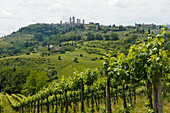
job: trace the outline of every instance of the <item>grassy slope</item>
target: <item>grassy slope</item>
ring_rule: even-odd
[[[91,68],[100,68],[101,66],[101,60],[98,59],[102,56],[101,55],[93,54],[89,54],[85,51],[83,50],[84,46],[83,47],[72,52],[68,52],[68,51],[64,54],[54,54],[50,56],[41,57],[40,54],[36,53],[38,54],[25,55],[15,56],[10,57],[2,58],[0,60],[11,58],[16,58],[20,57],[29,58],[47,58],[51,60],[53,66],[56,68],[57,72],[57,75],[60,79],[63,76],[68,76],[72,75],[75,70],[75,69],[79,71],[83,71],[84,69]],[[77,57],[78,59],[78,63],[74,62],[74,58]],[[99,58],[95,61],[91,61],[92,58],[97,58],[95,57]],[[58,60],[58,56],[60,55],[62,60]],[[80,54],[84,55],[82,56],[84,57],[80,57]],[[101,49],[99,48],[98,48],[96,49]]]
[[[9,102],[5,95],[4,95],[2,99],[3,103],[3,112],[6,113],[16,113],[18,112],[14,111]]]

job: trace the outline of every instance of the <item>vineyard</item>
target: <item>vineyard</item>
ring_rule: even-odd
[[[162,29],[162,34],[155,37],[157,38],[153,38],[149,36],[147,41],[143,42],[137,42],[131,46],[127,55],[125,55],[122,53],[118,53],[117,57],[113,57],[112,53],[108,54],[103,57],[103,63],[101,69],[87,69],[81,72],[75,71],[73,76],[68,77],[64,77],[61,81],[57,83],[53,83],[46,88],[44,88],[35,95],[29,96],[27,97],[20,94],[14,94],[10,95],[6,94],[6,98],[7,98],[12,108],[20,113],[24,112],[31,112],[35,113],[44,112],[51,113],[63,112],[67,113],[74,112],[83,112],[81,113],[90,112],[103,112],[109,113],[114,112],[127,113],[134,112],[163,113],[164,109],[167,113],[169,110],[163,107],[163,99],[169,96],[169,80],[168,75],[170,71],[169,68],[170,61],[167,54],[168,52],[163,49],[162,45],[164,42],[164,34],[166,30]],[[138,103],[142,97],[146,99],[142,106],[145,106],[144,109],[137,108]],[[2,95],[0,95],[0,111],[2,107]],[[168,102],[164,102],[168,105],[169,99]]]

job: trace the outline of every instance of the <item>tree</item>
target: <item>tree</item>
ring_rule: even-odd
[[[41,34],[35,34],[33,38],[38,41],[43,41],[43,38]]]
[[[48,81],[47,73],[45,72],[41,72],[31,71],[29,76],[27,77],[26,82],[23,87],[23,88],[22,92],[26,94],[27,96],[28,94],[33,95],[34,94],[46,85],[47,85],[47,79]]]
[[[144,42],[131,47],[129,51],[129,54],[130,52],[131,56],[134,56],[134,58],[133,62],[137,63],[138,62],[144,62],[143,66],[140,67],[146,67],[146,73],[145,76],[147,73],[147,79],[143,76],[139,76],[140,80],[141,79],[149,80],[152,82],[154,91],[154,112],[157,113],[163,113],[162,93],[161,78],[166,76],[165,75],[167,72],[168,74],[169,66],[169,60],[166,53],[166,50],[163,50],[162,43],[164,43],[164,38],[165,28],[162,29],[162,33],[161,35],[157,35],[156,38],[154,38],[148,37],[148,42]],[[140,69],[138,73],[142,73],[145,72],[145,71],[142,70],[144,69]],[[138,68],[140,68],[139,66]]]
[[[37,75],[36,80],[36,89],[37,91],[41,89],[47,85],[48,75],[47,77],[47,72],[40,71],[42,72],[39,72],[35,75]]]
[[[36,72],[35,71],[31,71],[29,76],[27,77],[26,82],[23,87],[23,88],[22,92],[26,93],[28,96],[28,94],[32,95],[36,93],[36,78],[37,80],[36,76]]]
[[[110,86],[110,81],[114,74],[113,68],[116,66],[114,62],[116,60],[113,56],[112,58],[110,53],[109,55],[107,55],[104,59],[103,66],[102,67],[104,75],[107,77],[106,88],[106,113],[111,113],[111,101]]]
[[[127,39],[125,39],[125,43],[131,43],[131,44],[136,42],[136,40],[138,36],[137,35],[133,35],[131,36]]]
[[[87,39],[88,41],[95,40],[95,36],[93,32],[89,32],[87,35]]]
[[[29,52],[33,52],[34,51],[34,47],[32,46],[30,47],[28,47],[27,50]]]
[[[83,54],[80,54],[80,57],[83,57]]]
[[[74,59],[74,62],[78,63],[78,58],[76,56]]]
[[[150,34],[150,29],[148,29],[148,34]]]
[[[112,41],[119,40],[118,35],[117,33],[113,32],[110,34],[110,38]]]
[[[110,35],[108,34],[104,34],[104,39],[106,40],[110,40]]]
[[[61,60],[61,56],[58,56],[58,60]]]
[[[96,40],[103,40],[103,38],[101,34],[99,33],[97,33],[96,36]]]
[[[8,85],[4,88],[4,92],[8,93],[9,94],[13,93],[12,92],[12,90],[10,86]]]
[[[121,25],[119,27],[119,31],[124,31],[125,28]]]

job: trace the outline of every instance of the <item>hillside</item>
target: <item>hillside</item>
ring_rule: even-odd
[[[137,41],[141,41],[146,40],[149,32],[154,37],[157,33],[161,33],[161,29],[153,27],[146,27],[136,26],[138,27],[130,26],[110,26],[88,25],[82,25],[70,27],[69,26],[49,24],[34,24],[19,29],[19,30],[5,37],[0,40],[0,68],[0,79],[1,83],[0,85],[1,91],[4,91],[8,93],[21,93],[23,87],[22,85],[26,83],[27,77],[32,74],[32,69],[38,73],[46,73],[48,83],[52,81],[56,81],[60,80],[64,76],[72,76],[75,69],[79,71],[89,68],[100,68],[103,57],[108,53],[112,53],[112,56],[116,57],[118,52],[126,54],[128,53],[129,47]],[[170,31],[168,28],[166,31],[165,45],[164,43],[165,49],[170,50],[169,44],[170,36]],[[21,79],[15,79],[19,77]]]
[[[137,40],[143,40],[148,37],[147,36],[148,33],[153,35],[157,34],[161,32],[161,28],[149,27],[138,27],[131,26],[133,27],[126,26],[128,27],[118,26],[108,26],[88,25],[82,26],[84,25],[82,25],[70,27],[69,26],[50,24],[34,24],[19,29],[18,31],[14,32],[7,36],[3,37],[0,41],[0,57],[17,56],[15,55],[25,54],[29,52],[35,53],[38,52],[45,52],[44,47],[48,47],[52,45],[56,48],[63,46],[65,46],[64,43],[68,41],[84,42],[96,40],[107,41],[113,41],[111,42],[117,41],[116,45],[112,43],[107,43],[108,46],[112,45],[112,48],[115,53],[119,50],[124,53],[127,53],[127,50],[131,44],[132,44]],[[170,30],[167,29],[166,31],[168,38],[165,42],[167,43],[167,45],[166,49],[169,49],[168,45],[169,45]],[[74,49],[70,47],[65,49],[69,50]],[[111,49],[106,47],[104,44],[104,48],[109,49]],[[65,51],[64,48],[60,51]],[[51,52],[55,52],[57,51],[53,51]]]
[[[134,35],[124,40],[109,40],[71,41],[66,41],[61,43],[56,47],[52,45],[45,47],[43,52],[31,52],[17,56],[8,57],[0,59],[1,75],[1,81],[2,95],[0,92],[0,111],[9,112],[45,112],[49,113],[52,112],[56,113],[59,112],[76,112],[109,113],[113,112],[118,113],[131,113],[142,112],[151,113],[155,112],[158,113],[169,112],[169,62],[169,52],[166,48],[165,44],[168,39],[167,34],[165,34],[165,26],[162,30],[161,34],[152,38],[148,33],[148,39],[142,38],[141,40],[140,35]],[[129,49],[127,55],[125,51],[116,53],[114,47],[118,44],[127,44],[131,42],[132,44]],[[126,45],[122,45],[120,49],[122,49]],[[77,70],[72,69],[77,67]]]

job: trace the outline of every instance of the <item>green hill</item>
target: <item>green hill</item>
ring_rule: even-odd
[[[0,87],[1,91],[4,91],[9,93],[20,93],[23,88],[22,85],[26,83],[26,79],[30,74],[32,70],[36,71],[38,73],[46,73],[48,78],[47,82],[55,81],[59,80],[64,76],[72,76],[75,70],[82,71],[87,68],[101,68],[101,63],[102,57],[107,53],[112,53],[112,56],[117,56],[117,53],[120,52],[127,54],[129,47],[137,41],[141,41],[146,39],[150,31],[152,36],[156,34],[161,32],[161,28],[147,27],[136,27],[110,26],[88,25],[83,26],[83,25],[71,27],[62,25],[46,24],[34,24],[19,29],[18,31],[14,32],[7,36],[1,38],[0,43],[0,80],[1,82]],[[170,31],[168,28],[166,31],[165,45],[165,49],[170,50],[169,44],[170,40]],[[15,79],[19,77],[21,79]]]

